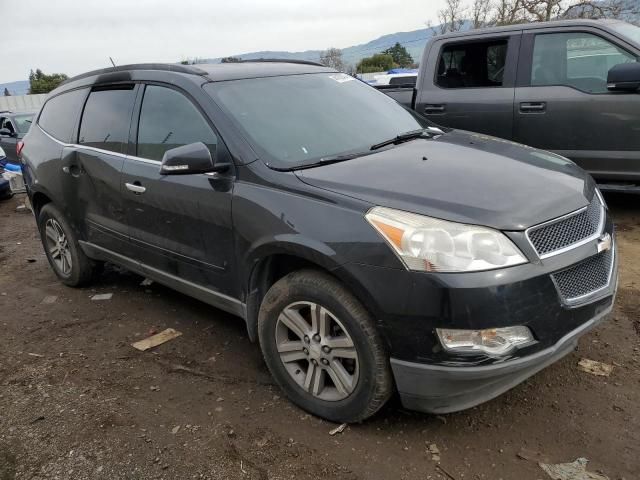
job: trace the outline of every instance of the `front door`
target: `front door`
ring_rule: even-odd
[[[147,85],[142,99],[136,137],[136,153],[125,161],[122,186],[133,256],[146,268],[161,272],[181,281],[189,282],[226,295],[234,291],[229,275],[233,251],[231,216],[231,204],[233,180],[232,174],[216,175],[199,174],[189,175],[160,175],[160,163],[166,150],[196,142],[204,142],[218,159],[229,154],[205,117],[184,93],[166,86]]]
[[[601,180],[640,178],[640,94],[609,92],[607,88],[607,75],[610,68],[618,64],[638,61],[637,53],[616,43],[615,39],[600,31],[544,29],[538,33],[525,34],[515,101],[515,139],[522,143],[555,152],[569,158]]]
[[[517,58],[521,34],[519,31],[508,35],[484,35],[460,41],[455,39],[436,41],[431,48],[425,72],[436,72],[434,78],[420,78],[421,84],[416,102],[416,110],[437,124],[450,127],[488,134],[511,140],[513,133],[513,103]]]

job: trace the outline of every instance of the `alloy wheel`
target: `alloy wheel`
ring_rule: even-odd
[[[338,401],[347,398],[355,389],[358,381],[359,367],[358,356],[353,340],[344,325],[338,318],[321,305],[311,302],[296,302],[286,307],[278,317],[275,332],[277,349],[281,360],[288,373],[299,386],[315,397],[327,401]]]
[[[60,224],[54,218],[49,218],[45,224],[45,234],[47,246],[47,250],[52,260],[60,272],[64,275],[70,275],[72,268],[72,258],[68,240]]]

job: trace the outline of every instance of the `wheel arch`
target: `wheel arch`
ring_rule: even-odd
[[[366,309],[373,315],[371,307],[372,299],[369,294],[359,281],[348,274],[346,270],[339,268],[346,262],[340,262],[335,252],[325,244],[323,249],[314,248],[308,245],[303,245],[297,243],[283,243],[264,245],[252,252],[245,271],[248,272],[245,288],[246,296],[246,321],[249,337],[253,343],[258,339],[257,327],[259,310],[264,296],[272,285],[288,274],[298,270],[308,269],[321,271],[334,277],[353,293]]]

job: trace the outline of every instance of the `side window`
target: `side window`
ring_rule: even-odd
[[[187,97],[173,89],[152,85],[145,87],[138,129],[137,150],[137,156],[160,161],[167,150],[196,142],[202,142],[208,146],[213,156],[217,142],[216,136],[202,115]]]
[[[507,55],[508,45],[507,38],[488,42],[476,42],[464,44],[455,44],[445,45],[442,50],[439,61],[436,83],[443,88],[502,87]]]
[[[133,85],[115,89],[94,90],[90,93],[84,108],[81,123],[78,144],[94,147],[123,154],[125,145],[127,144],[132,110],[134,102],[134,92]]]
[[[602,93],[607,92],[607,73],[613,66],[623,63],[636,62],[637,58],[619,47],[600,37],[592,34],[580,32],[567,33],[544,34],[536,35],[534,45],[531,75],[531,86],[541,86],[566,85],[590,93]]]
[[[86,96],[86,89],[81,89],[58,95],[48,100],[41,111],[38,121],[38,125],[47,133],[58,140],[67,143],[71,142],[74,128],[80,112],[82,108],[82,104]]]

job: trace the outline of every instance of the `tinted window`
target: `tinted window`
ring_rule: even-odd
[[[574,33],[565,33],[537,35],[535,39],[531,77],[531,86],[567,85],[591,93],[600,93],[607,92],[607,74],[612,67],[618,64],[638,61],[636,57],[598,36],[586,33],[578,32]]]
[[[63,142],[68,143],[72,141],[72,134],[86,95],[86,89],[81,89],[59,95],[48,100],[44,106],[38,120],[39,126],[50,135]]]
[[[345,74],[319,73],[249,79],[208,83],[204,87],[237,123],[244,132],[254,148],[265,161],[284,168],[311,163],[321,158],[345,153],[368,152],[372,145],[396,136],[401,133],[433,125],[429,121],[406,109],[389,97],[364,83]]]
[[[133,86],[122,89],[97,90],[91,92],[84,108],[80,129],[79,140],[80,144],[123,154],[128,137],[131,116],[134,99],[134,93]]]
[[[143,100],[139,124],[138,135],[137,156],[150,159],[161,160],[165,152],[170,149],[197,142],[204,142],[214,155],[217,141],[216,136],[202,115],[187,97],[172,89],[152,85],[146,87]]]
[[[437,78],[437,84],[444,88],[502,87],[508,47],[508,40],[500,40],[489,42],[448,45],[443,48],[440,57]]]

